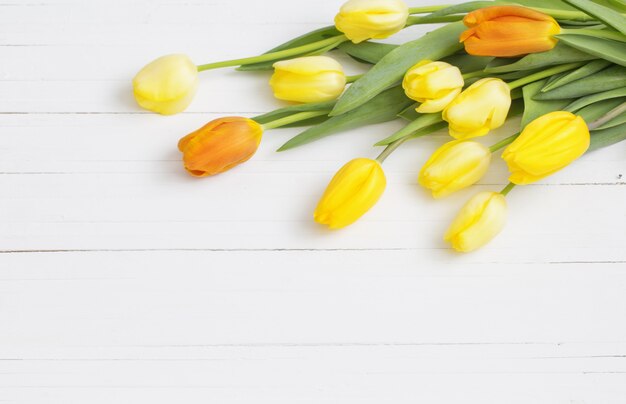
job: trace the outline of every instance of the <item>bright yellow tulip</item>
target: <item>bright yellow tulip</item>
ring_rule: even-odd
[[[274,73],[270,81],[275,97],[282,100],[306,103],[330,101],[339,97],[346,87],[346,78],[342,66],[334,59],[324,56],[311,56],[282,61],[274,64]]]
[[[444,236],[444,240],[450,243],[455,250],[461,252],[471,252],[483,246],[493,239],[503,229],[506,222],[507,210],[507,205],[505,197],[502,194],[494,192],[481,192],[467,202],[449,228]]]
[[[161,57],[146,65],[133,79],[134,96],[138,104],[145,109],[165,115],[171,115],[184,111],[192,101],[198,86],[198,73],[197,66],[185,55],[176,54]]]
[[[478,81],[470,86],[454,99],[444,110],[442,115],[443,119],[449,123],[449,134],[456,139],[466,139],[485,135],[491,130],[498,128],[505,123],[511,104],[510,87],[503,81],[496,78],[486,78]]]
[[[460,94],[464,84],[464,80],[461,71],[456,67],[444,62],[424,60],[412,67],[405,75],[403,82],[403,87],[407,96],[411,99],[422,103],[416,110],[420,113],[432,113],[441,112],[456,96]]]
[[[490,149],[476,142],[456,140],[443,145],[433,154],[420,171],[418,180],[420,185],[432,191],[433,197],[440,198],[467,187],[479,181],[487,171],[491,160],[491,154]]]
[[[225,117],[214,120],[192,133],[179,140],[178,147],[183,154],[183,160],[185,168],[192,176],[199,177],[212,176],[228,170],[250,159],[256,152],[261,141],[263,129],[258,123],[250,119],[241,117]]]
[[[385,190],[386,180],[384,172],[378,160],[359,158],[351,161],[345,165],[336,173],[318,204],[314,214],[315,222],[326,225],[331,229],[337,229],[345,227],[355,222],[375,205]]]
[[[506,162],[511,172],[510,181],[515,184],[522,185],[533,183],[554,173],[565,167],[585,153],[590,146],[590,134],[586,123],[582,118],[569,112],[557,111],[544,115],[528,124],[517,139],[504,150],[502,157]]]
[[[401,0],[349,0],[341,7],[340,11],[335,18],[335,24],[338,30],[342,32],[354,43],[359,43],[369,39],[384,39],[402,30],[406,25],[409,14],[409,7]]]

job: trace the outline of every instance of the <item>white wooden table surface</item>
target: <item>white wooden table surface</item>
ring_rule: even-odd
[[[329,178],[343,163],[356,156],[375,157],[371,144],[400,127],[393,123],[345,133],[281,155],[272,151],[298,131],[286,130],[268,132],[256,157],[247,164],[217,178],[198,180],[184,174],[176,146],[178,138],[217,116],[237,114],[249,116],[280,106],[267,88],[268,75],[218,71],[203,74],[199,94],[187,113],[167,118],[140,111],[132,99],[129,80],[142,65],[161,54],[183,52],[200,63],[256,54],[296,35],[329,24],[340,4],[339,0],[179,0],[1,0],[0,9],[0,403],[626,403],[626,191],[626,144],[591,154],[568,169],[539,184],[516,190],[509,196],[510,220],[504,232],[487,248],[464,257],[450,252],[440,236],[463,202],[479,189],[499,190],[506,181],[505,166],[499,161],[479,186],[437,203],[415,184],[418,169],[435,147],[446,140],[445,133],[408,144],[385,163],[389,188],[378,206],[355,226],[332,234],[312,223],[312,211]],[[396,37],[395,42],[412,38],[427,29],[418,27]],[[516,128],[511,124],[486,142],[509,134]],[[352,74],[361,67],[342,58]]]

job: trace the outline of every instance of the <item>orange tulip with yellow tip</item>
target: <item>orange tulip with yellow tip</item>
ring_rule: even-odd
[[[460,41],[464,43],[466,52],[471,55],[479,56],[512,57],[547,51],[555,47],[557,40],[554,36],[561,32],[561,28],[554,18],[540,12],[520,6],[494,6],[476,10],[466,15],[463,21],[469,29],[461,34]]]
[[[182,138],[178,144],[178,148],[183,154],[183,160],[185,168],[192,176],[199,177],[212,176],[228,170],[248,160],[256,153],[262,137],[263,131],[262,126],[253,120],[241,117],[224,117],[212,121],[196,131]]]

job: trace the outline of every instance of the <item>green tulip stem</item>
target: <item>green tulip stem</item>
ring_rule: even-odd
[[[477,71],[466,73],[462,75],[463,79],[465,80],[482,77],[486,75],[486,73],[482,70],[478,70],[480,71]]]
[[[346,83],[348,84],[352,83],[356,81],[365,75],[363,74],[357,74],[359,75],[347,76],[346,79]]]
[[[520,133],[517,133],[513,135],[504,139],[497,143],[491,146],[489,149],[491,153],[494,153],[499,150],[507,146],[513,142],[519,137]]]
[[[281,118],[275,120],[264,124],[262,126],[264,130],[276,129],[284,126],[303,121],[309,119],[329,114],[331,110],[325,110],[323,111],[312,111],[302,112],[294,114]]]
[[[617,41],[622,42],[626,42],[626,35],[618,32],[604,29],[562,29],[561,34],[575,35],[579,35],[592,37],[604,39],[608,39]]]
[[[593,122],[588,125],[589,130],[592,131],[596,129],[601,127],[607,123],[618,117],[622,114],[626,113],[626,101],[609,112],[605,115]]]
[[[500,190],[500,194],[504,195],[502,196],[507,196],[512,189],[517,185],[513,183],[509,183],[501,192]]]
[[[348,40],[348,38],[344,35],[339,35],[309,44],[293,48],[275,52],[268,53],[253,57],[232,60],[200,65],[198,67],[198,72],[227,67],[231,67],[279,60],[310,53],[329,47],[334,44],[336,46]]]
[[[412,16],[408,18],[406,26],[408,27],[414,25],[427,24],[442,23],[457,22],[463,20],[464,15],[452,15],[432,17],[428,15],[423,16]]]
[[[554,75],[560,73],[568,71],[575,69],[584,65],[586,63],[571,63],[560,65],[535,73],[512,82],[508,83],[509,88],[512,90],[543,79]]]
[[[430,13],[446,8],[450,7],[452,5],[441,5],[439,6],[433,6],[419,7],[409,8],[409,13],[412,14],[421,14]]]
[[[405,142],[411,138],[411,136],[405,136],[401,138],[388,145],[383,151],[376,159],[381,164],[397,149]]]

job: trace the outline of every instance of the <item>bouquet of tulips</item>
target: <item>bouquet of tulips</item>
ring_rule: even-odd
[[[273,70],[269,84],[276,98],[290,102],[288,106],[254,118],[226,117],[212,121],[181,139],[178,144],[187,173],[197,177],[213,176],[249,160],[256,152],[265,130],[296,126],[309,127],[283,145],[278,151],[291,149],[344,130],[402,118],[407,125],[374,145],[385,148],[376,159],[356,158],[341,168],[330,182],[315,211],[314,220],[335,230],[357,222],[379,199],[387,186],[382,164],[392,152],[406,142],[447,128],[452,140],[439,148],[422,167],[417,181],[438,199],[478,182],[488,170],[493,153],[500,152],[510,171],[509,184],[499,192],[482,192],[468,200],[444,236],[456,251],[469,252],[486,244],[502,230],[507,215],[506,196],[514,187],[534,183],[560,170],[588,152],[626,140],[626,2],[622,0],[551,0],[475,1],[458,5],[411,8],[401,0],[348,0],[340,9],[333,25],[305,34],[258,56],[196,66],[186,55],[166,55],[145,66],[133,80],[134,96],[141,107],[162,114],[180,113],[191,103],[197,88],[199,72],[226,67],[237,67],[241,71]],[[489,147],[472,140],[502,126],[508,119],[521,114],[520,131]],[[399,46],[379,42],[411,25],[442,23],[434,31]],[[325,54],[340,51],[371,67],[365,74],[347,77],[340,63]]]

